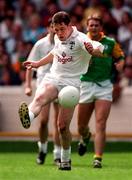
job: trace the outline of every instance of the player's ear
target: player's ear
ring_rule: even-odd
[[[103,26],[101,26],[100,29],[101,32],[103,32]]]
[[[74,26],[71,22],[68,24],[69,27]]]

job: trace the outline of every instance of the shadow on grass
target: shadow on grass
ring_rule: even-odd
[[[37,152],[38,150],[37,143],[34,141],[0,141],[0,152]],[[132,152],[132,142],[107,142],[105,148],[105,152]],[[72,142],[72,152],[77,152],[77,146],[78,142],[77,141],[73,141],[75,142]],[[50,141],[48,145],[48,152],[52,152],[53,150],[53,142]],[[88,146],[88,150],[89,152],[93,152],[93,142],[90,142]]]

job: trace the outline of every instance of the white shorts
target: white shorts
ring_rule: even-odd
[[[40,77],[40,74],[37,78],[36,85],[38,87],[41,83],[43,79],[45,76],[45,74],[41,75]]]
[[[49,73],[47,73],[44,77],[40,84],[39,88],[45,86],[43,85],[48,83],[54,85],[58,90],[59,91],[64,87],[70,85],[75,87],[79,89],[80,91],[80,83],[78,84],[79,83],[75,84],[77,83],[74,84],[70,82],[74,82],[69,78],[70,79],[66,78],[68,79],[57,79],[56,77]],[[77,81],[78,83],[78,80]]]
[[[99,99],[101,100],[105,100],[112,101],[112,95],[113,87],[112,83],[108,80],[105,81],[97,83],[99,84],[93,82],[89,82],[83,81],[81,82],[80,93],[80,99],[79,103],[87,103],[94,102],[94,101]]]

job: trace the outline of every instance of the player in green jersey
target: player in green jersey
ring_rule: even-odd
[[[78,113],[78,129],[81,139],[78,145],[78,151],[79,155],[84,155],[87,150],[87,145],[89,141],[91,134],[89,130],[88,124],[90,120],[92,114],[95,109],[95,129],[94,148],[95,154],[94,156],[93,167],[97,168],[101,168],[102,166],[101,162],[105,143],[106,131],[106,122],[108,118],[110,112],[112,101],[112,97],[113,85],[111,81],[112,76],[112,72],[113,62],[117,71],[121,72],[123,68],[124,64],[124,54],[118,43],[114,39],[104,35],[102,31],[103,27],[102,20],[98,15],[94,14],[93,16],[88,17],[87,22],[87,26],[88,32],[87,34],[90,39],[95,40],[101,42],[104,46],[104,52],[103,57],[92,57],[90,63],[87,73],[81,76],[81,93],[79,106]]]

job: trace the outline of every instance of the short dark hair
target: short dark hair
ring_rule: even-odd
[[[103,21],[101,16],[98,14],[93,14],[89,16],[88,15],[87,22],[88,25],[89,20],[94,20],[99,21],[100,24],[103,25]]]
[[[54,15],[52,18],[52,23],[55,24],[62,24],[63,23],[67,25],[70,23],[70,18],[69,14],[64,11],[59,11],[61,12],[58,12],[55,14]]]
[[[50,27],[51,23],[52,25],[52,20],[53,19],[49,18],[47,23],[47,27]]]

